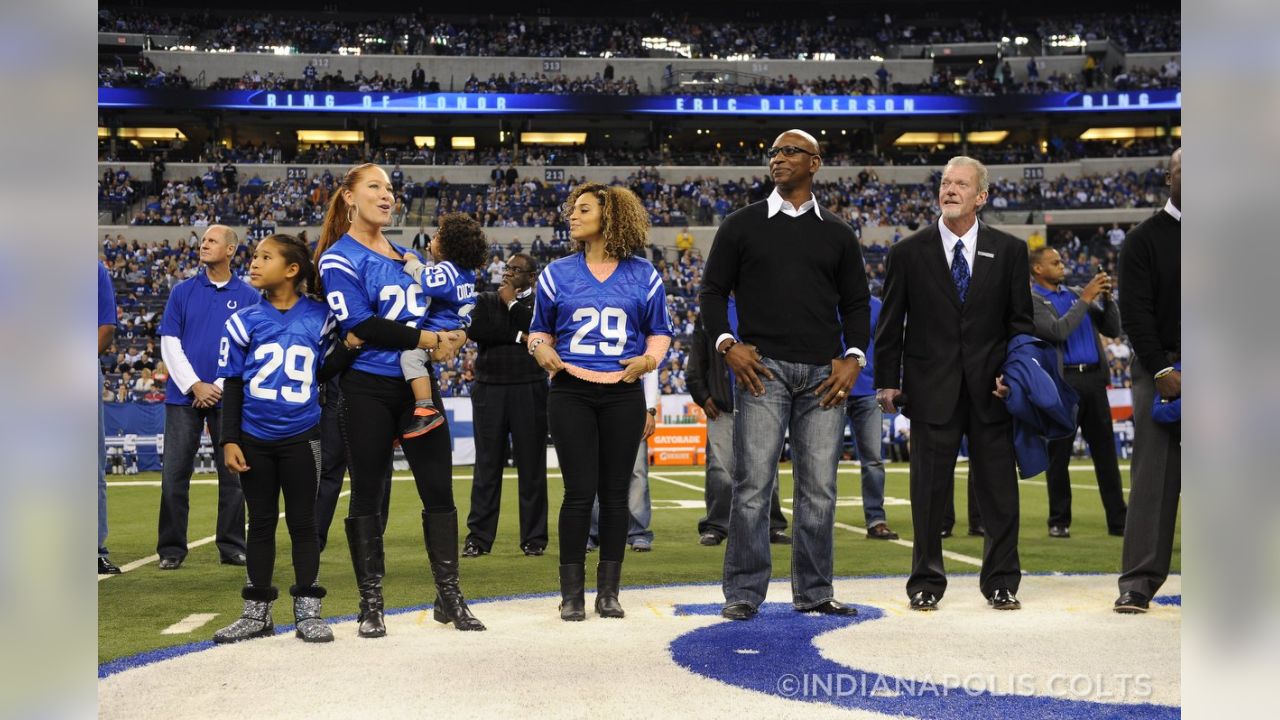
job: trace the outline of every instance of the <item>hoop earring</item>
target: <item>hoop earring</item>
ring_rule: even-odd
[[[347,215],[347,220],[349,225],[353,224],[355,217],[358,216],[358,207],[353,205],[349,207]]]

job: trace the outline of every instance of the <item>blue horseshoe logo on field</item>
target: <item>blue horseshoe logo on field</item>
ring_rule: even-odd
[[[1154,704],[1120,704],[1055,697],[996,694],[896,678],[845,666],[822,657],[813,642],[815,637],[840,628],[884,618],[883,610],[859,604],[856,617],[835,617],[794,612],[789,604],[767,603],[761,606],[758,619],[746,623],[725,621],[683,634],[669,644],[674,662],[693,673],[735,686],[782,698],[907,717],[959,719],[966,718],[1137,718],[1146,719],[1181,718],[1181,708]],[[677,605],[677,615],[719,615],[720,605]],[[813,678],[843,678],[844,688],[832,683],[815,693],[809,682]]]

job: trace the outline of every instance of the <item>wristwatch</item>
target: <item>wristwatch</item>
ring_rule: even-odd
[[[735,339],[730,338],[728,342],[723,349],[716,348],[722,355],[727,354],[728,351],[739,342]]]
[[[656,417],[657,410],[658,409],[655,407],[647,409],[647,413],[651,416]]]

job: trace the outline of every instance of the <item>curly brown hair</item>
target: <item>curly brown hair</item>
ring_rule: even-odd
[[[595,194],[602,206],[601,234],[605,241],[605,255],[614,259],[621,260],[643,251],[646,246],[649,226],[649,216],[639,198],[627,188],[596,183],[585,183],[572,189],[564,208],[566,219],[581,196],[588,193]],[[585,251],[585,242],[578,240],[573,240],[573,251]]]
[[[475,270],[483,265],[487,257],[488,243],[479,223],[472,216],[462,213],[449,213],[442,216],[439,221],[438,234],[442,259],[452,262],[461,269]]]

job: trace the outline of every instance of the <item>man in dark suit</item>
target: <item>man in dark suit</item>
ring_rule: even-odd
[[[1180,398],[1181,374],[1175,366],[1180,360],[1180,157],[1180,148],[1171,157],[1169,180],[1172,194],[1163,209],[1128,232],[1120,253],[1121,311],[1123,326],[1133,350],[1132,376],[1133,382],[1134,436],[1131,479],[1130,512],[1125,528],[1119,589],[1121,593],[1113,608],[1120,613],[1146,613],[1150,600],[1168,576],[1180,497],[1181,475],[1180,455],[1181,441],[1180,426],[1156,423],[1151,413],[1157,393],[1164,401]]]
[[[1066,269],[1059,252],[1052,248],[1040,248],[1030,252],[1035,336],[1053,343],[1059,350],[1063,377],[1079,396],[1077,421],[1090,452],[1110,534],[1123,536],[1126,512],[1107,391],[1110,375],[1100,333],[1117,338],[1121,332],[1118,306],[1111,296],[1112,280],[1105,272],[1100,272],[1083,288],[1063,285]],[[1069,465],[1075,439],[1074,435],[1049,442],[1050,464],[1046,476],[1049,500],[1048,532],[1051,537],[1069,539],[1072,500]]]
[[[884,286],[884,303],[875,340],[875,383],[882,408],[889,413],[900,403],[912,423],[910,482],[914,538],[912,571],[906,586],[913,610],[936,610],[947,584],[943,563],[941,529],[962,436],[968,435],[972,482],[986,536],[979,589],[996,609],[1019,609],[1016,593],[1021,576],[1017,547],[1019,512],[1012,421],[1001,399],[1009,393],[1000,376],[1008,342],[1016,334],[1033,332],[1026,243],[977,221],[977,211],[988,199],[987,169],[979,162],[964,156],[952,158],[944,170],[939,193],[942,216],[938,222],[898,242],[888,253]]]
[[[497,536],[503,476],[509,441],[519,480],[520,549],[528,556],[542,556],[548,543],[547,516],[547,376],[524,348],[534,308],[533,290],[538,269],[536,261],[527,254],[514,254],[508,259],[498,291],[479,294],[468,334],[478,344],[472,400],[476,455],[467,535],[461,555],[474,558],[489,553]]]

